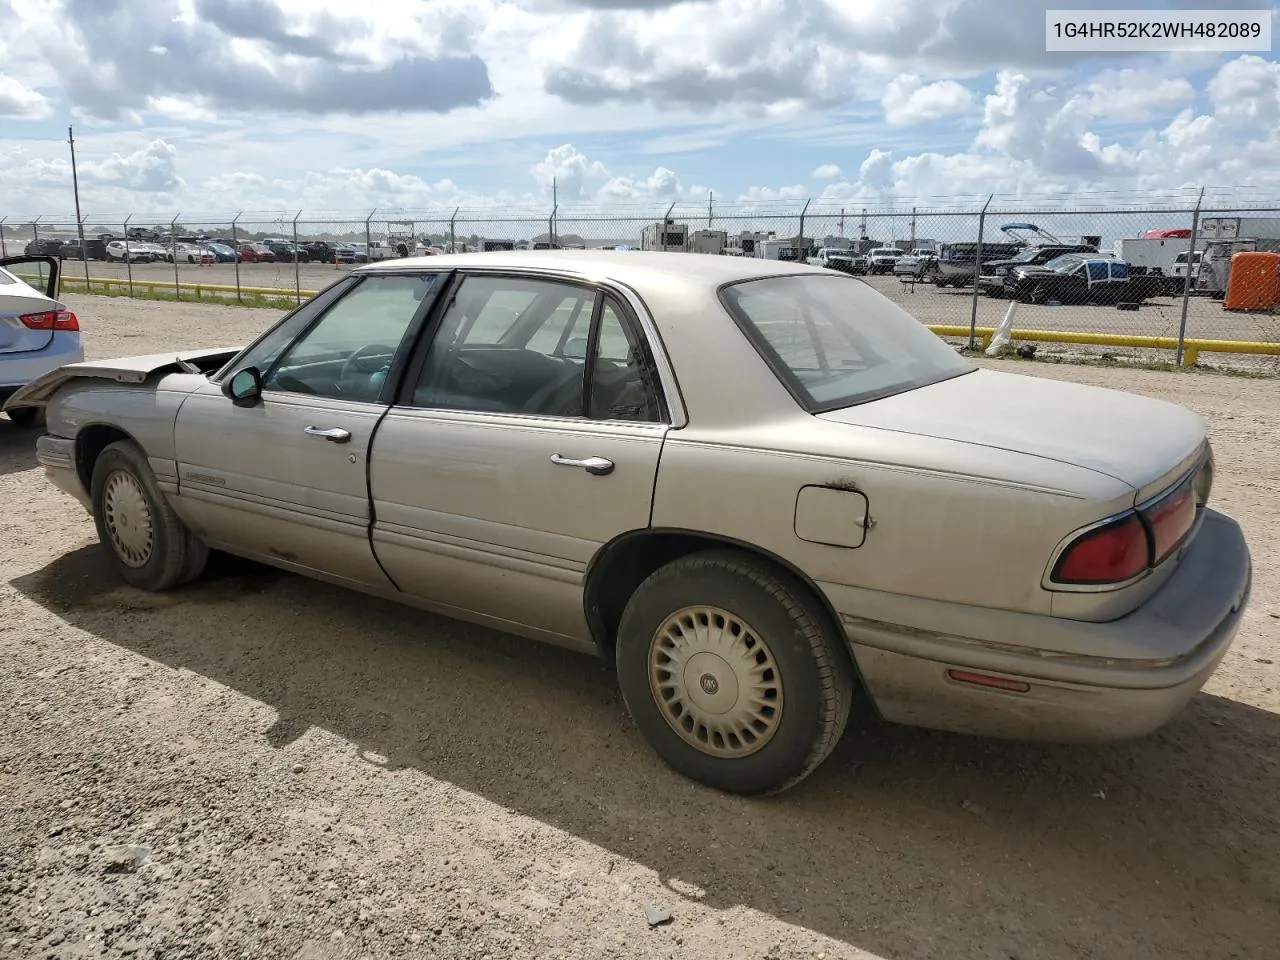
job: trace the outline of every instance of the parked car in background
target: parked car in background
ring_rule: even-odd
[[[36,238],[26,243],[24,250],[24,256],[59,256],[62,247],[66,241],[58,238]]]
[[[906,253],[894,263],[892,271],[895,276],[921,278],[933,268],[936,263],[936,253],[932,248],[922,247],[917,247]]]
[[[300,248],[312,262],[334,263],[338,246],[336,242],[321,240],[313,240],[301,244]]]
[[[309,262],[310,258],[306,252],[291,242],[285,241],[269,241],[265,243],[274,255],[277,262],[295,262],[302,263]]]
[[[272,249],[263,243],[245,243],[239,247],[238,251],[243,263],[271,263],[276,262],[276,256]]]
[[[206,246],[201,244],[188,242],[178,242],[165,245],[166,259],[170,262],[193,264],[210,264],[215,262],[216,258],[212,251]]]
[[[966,241],[942,244],[939,248],[937,259],[931,271],[933,282],[940,288],[973,285],[975,277],[975,267],[978,257],[978,243]],[[978,273],[986,272],[986,265],[1013,257],[1026,248],[1027,244],[1022,242],[983,242],[982,247],[982,263]]]
[[[824,247],[817,250],[814,256],[808,258],[807,262],[813,265],[826,267],[826,268],[852,274],[863,274],[867,272],[867,263],[865,258],[848,249],[842,248],[828,248]]]
[[[1120,259],[1082,253],[1073,253],[1060,256],[1042,265],[1014,267],[1004,278],[1004,295],[1021,302],[1037,304],[1056,302],[1067,305],[1112,304],[1123,302],[1140,302],[1164,294],[1164,278],[1157,275],[1132,275],[1127,262]]]
[[[1204,420],[1185,408],[1146,397],[977,367],[865,282],[824,268],[753,258],[561,251],[392,260],[350,271],[246,347],[96,361],[45,374],[10,398],[11,405],[47,407],[47,432],[36,444],[47,478],[90,511],[114,575],[136,588],[161,591],[197,577],[214,548],[416,606],[612,658],[625,704],[652,749],[683,775],[745,795],[781,791],[805,778],[834,750],[856,702],[892,721],[986,736],[1077,742],[1134,738],[1165,725],[1204,685],[1232,643],[1250,596],[1251,558],[1239,525],[1208,506],[1215,469]]]
[[[979,289],[990,296],[1005,296],[1004,278],[1014,268],[1024,266],[1036,266],[1046,264],[1065,254],[1072,253],[1098,254],[1097,247],[1084,244],[1043,244],[1026,248],[1013,256],[1008,258],[988,261],[984,258],[983,273],[978,279]]]
[[[105,250],[109,261],[125,261],[147,263],[156,261],[156,256],[153,250],[147,244],[134,241],[113,240],[106,243]]]
[[[23,386],[49,372],[84,359],[82,340],[77,316],[58,300],[61,265],[55,257],[26,256],[0,259],[0,406]],[[38,420],[42,408],[19,405],[6,409],[10,419],[19,426],[31,425]]]
[[[230,245],[219,242],[210,242],[204,245],[204,248],[212,254],[215,263],[235,263],[240,259],[236,249]]]
[[[867,256],[869,273],[874,275],[892,273],[896,264],[903,255],[903,251],[894,247],[877,247],[868,251]]]

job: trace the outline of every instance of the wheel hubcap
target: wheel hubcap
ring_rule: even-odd
[[[703,753],[719,757],[743,757],[758,751],[773,738],[782,714],[783,694],[779,669],[767,645],[744,620],[716,606],[685,607],[669,616],[657,630],[650,644],[649,669],[651,691],[668,724],[682,739]]]
[[[144,493],[138,481],[129,472],[118,470],[110,474],[105,484],[103,502],[105,526],[113,549],[123,562],[134,568],[142,567],[150,560],[153,548],[152,516]]]

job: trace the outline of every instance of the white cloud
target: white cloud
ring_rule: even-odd
[[[550,193],[554,186],[560,196],[568,200],[582,199],[587,193],[588,183],[608,177],[608,170],[599,162],[589,161],[587,157],[571,145],[566,143],[549,151],[544,159],[531,168],[531,173],[545,192]]]
[[[1197,184],[1273,186],[1280,178],[1280,69],[1273,57],[1200,55],[1052,57],[1026,38],[1042,31],[1044,5],[1003,0],[522,0],[390,0],[362,5],[336,0],[149,0],[144,13],[94,0],[50,0],[41,4],[0,1],[12,13],[0,38],[0,117],[0,215],[71,209],[70,178],[61,131],[68,114],[76,119],[83,199],[97,210],[378,209],[548,209],[553,179],[562,207],[686,204],[775,204],[819,190],[829,200],[881,206],[914,198],[1005,193],[1062,197],[1085,190],[1162,191]]]
[[[881,101],[886,122],[892,126],[898,126],[925,123],[967,112],[972,104],[972,96],[968,88],[953,80],[942,80],[926,84],[918,75],[904,74],[896,78],[888,85]]]
[[[1257,129],[1274,127],[1280,120],[1280,64],[1273,60],[1268,61],[1253,55],[1246,55],[1225,64],[1208,85],[1208,93],[1214,108],[1214,116],[1223,123],[1247,125]]]
[[[34,120],[45,119],[53,113],[53,107],[47,97],[35,90],[30,88],[16,78],[4,73],[0,73],[0,118]]]
[[[1132,123],[1148,122],[1154,117],[1172,110],[1179,110],[1194,101],[1196,93],[1191,83],[1182,77],[1165,77],[1151,72],[1125,68],[1121,70],[1108,70],[1097,75],[1086,85],[1090,97],[1087,107],[1090,117]]]
[[[750,187],[739,196],[739,202],[749,204],[782,200],[799,200],[808,196],[810,192],[802,183],[776,188],[757,186]]]

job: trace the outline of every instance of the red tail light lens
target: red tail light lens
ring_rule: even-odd
[[[1149,567],[1151,550],[1146,528],[1140,517],[1135,513],[1085,533],[1075,540],[1061,555],[1050,578],[1057,583],[1077,585],[1102,585],[1120,583],[1135,577]]]
[[[1197,509],[1197,499],[1191,483],[1186,483],[1143,512],[1152,532],[1153,548],[1153,565],[1159,563],[1175,551],[1195,524]]]
[[[78,319],[73,312],[66,310],[57,310],[23,315],[19,317],[21,323],[28,328],[34,330],[79,331]]]

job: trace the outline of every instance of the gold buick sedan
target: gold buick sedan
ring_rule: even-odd
[[[1165,723],[1202,687],[1234,638],[1251,586],[1250,554],[1238,524],[1208,506],[1214,466],[1204,423],[1185,408],[1129,394],[977,368],[861,279],[810,265],[682,253],[539,251],[437,256],[378,262],[353,270],[245,347],[72,364],[28,383],[6,406],[46,412],[37,452],[50,480],[85,504],[119,576],[138,588],[164,591],[200,576],[209,549],[226,551],[336,584],[614,659],[626,705],[653,749],[678,772],[718,788],[752,795],[780,791],[800,782],[833,751],[856,700],[890,721],[995,737],[1087,742],[1144,735]]]

